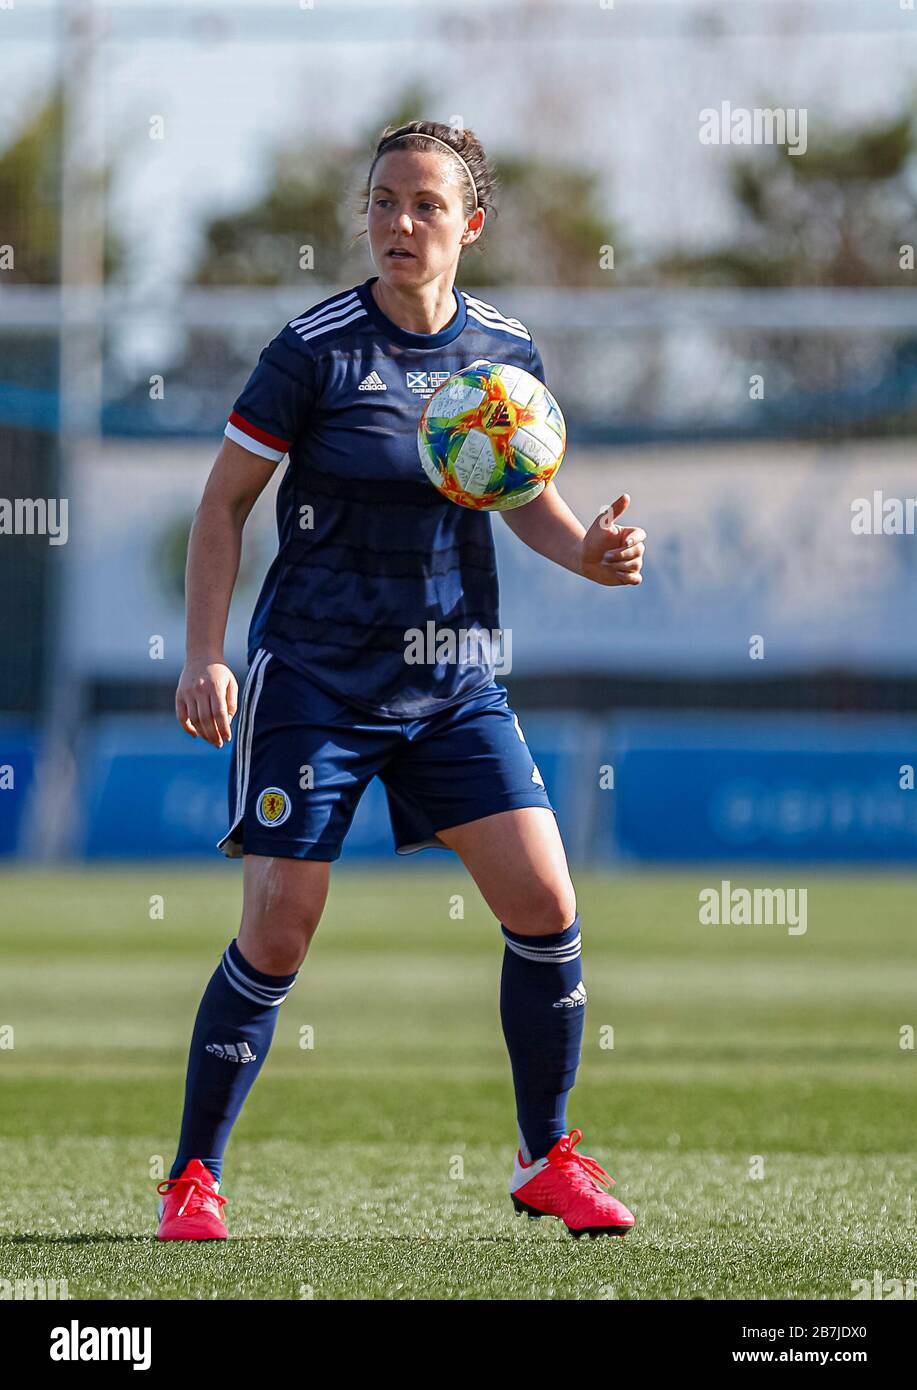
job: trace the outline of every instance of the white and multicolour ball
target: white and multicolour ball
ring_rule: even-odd
[[[429,399],[419,423],[417,438],[420,460],[430,481],[447,499],[466,507],[481,510],[506,510],[524,505],[539,495],[561,466],[566,446],[566,427],[559,405],[541,381],[520,367],[479,360],[447,379]]]

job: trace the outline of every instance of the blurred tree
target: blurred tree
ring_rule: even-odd
[[[648,271],[654,284],[666,286],[769,288],[777,287],[906,288],[914,286],[915,269],[902,265],[901,248],[917,244],[917,111],[911,106],[895,118],[873,128],[848,131],[828,130],[810,138],[805,155],[789,155],[784,147],[758,150],[733,165],[731,187],[738,214],[729,242],[697,255],[677,254],[660,258]],[[786,432],[832,435],[911,431],[917,428],[917,342],[908,334],[779,331],[751,334],[747,332],[724,334],[723,343],[742,363],[742,372],[759,373],[766,378],[766,411],[755,410],[755,426]]]
[[[60,162],[62,105],[60,88],[29,118],[10,144],[0,154],[0,243],[14,248],[14,267],[3,273],[3,284],[54,284],[58,281],[60,260]]]
[[[734,285],[756,288],[774,286],[903,286],[898,247],[914,241],[917,218],[917,111],[910,109],[885,124],[869,130],[829,131],[812,140],[805,155],[790,155],[784,146],[755,150],[754,157],[738,160],[732,168],[732,193],[739,214],[731,241],[702,254],[665,256],[656,263],[653,277],[657,284]]]
[[[248,207],[212,219],[205,227],[201,254],[192,272],[193,283],[203,286],[276,286],[303,282],[303,271],[314,270],[319,281],[337,280],[342,253],[339,219],[341,202],[346,198],[350,152],[326,148],[318,156],[286,151],[273,155],[267,187]],[[313,260],[300,268],[301,248],[306,247]]]
[[[463,287],[518,284],[609,289],[609,271],[600,267],[600,249],[604,244],[614,245],[619,255],[622,249],[621,237],[601,208],[601,177],[591,170],[510,155],[496,159],[499,176],[498,213],[480,241],[480,254],[462,257],[460,277]]]
[[[0,153],[0,245],[11,245],[14,250],[14,268],[3,273],[3,284],[57,284],[60,276],[61,158],[63,106],[61,88],[57,84],[44,102],[27,119],[13,139]],[[105,279],[113,279],[120,271],[124,262],[122,241],[106,225],[105,238]],[[103,193],[107,197],[113,172],[109,165],[101,174]]]
[[[436,98],[422,86],[406,86],[392,108],[359,141],[357,147],[289,148],[274,154],[264,190],[246,207],[211,220],[204,228],[201,253],[190,275],[195,285],[302,285],[304,272],[324,285],[345,282],[372,273],[365,235],[353,240],[366,224],[357,213],[359,195],[378,137],[386,124],[398,125],[436,108]],[[490,219],[482,239],[462,257],[460,283],[467,288],[514,284],[587,285],[607,288],[608,274],[599,267],[599,247],[614,240],[614,230],[601,206],[600,176],[586,169],[490,153],[498,168],[497,215]],[[301,265],[302,246],[312,249],[312,271]]]

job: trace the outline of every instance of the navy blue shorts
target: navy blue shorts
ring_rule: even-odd
[[[337,859],[361,797],[372,777],[378,774],[386,789],[395,848],[401,855],[425,848],[446,848],[436,832],[507,810],[531,806],[553,808],[503,686],[494,681],[480,693],[432,715],[403,721],[370,715],[342,702],[262,649],[252,662],[241,698],[233,739],[229,778],[229,830],[217,846],[230,859],[248,854],[332,861]]]

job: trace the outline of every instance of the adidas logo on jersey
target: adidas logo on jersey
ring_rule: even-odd
[[[564,996],[553,1004],[553,1008],[563,1008],[567,1009],[585,1006],[587,1000],[587,996],[583,981],[580,981],[576,987],[568,994]]]
[[[208,1043],[205,1050],[221,1059],[237,1063],[247,1063],[256,1059],[256,1055],[251,1049],[248,1043],[244,1042],[222,1044]]]
[[[376,371],[371,371],[359,385],[358,391],[368,391],[387,390],[387,386]]]

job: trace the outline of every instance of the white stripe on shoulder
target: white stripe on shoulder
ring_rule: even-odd
[[[304,342],[344,326],[356,320],[368,317],[365,310],[361,305],[356,308],[350,311],[348,315],[332,323],[327,323],[308,331],[302,329],[296,330]]]
[[[477,312],[475,308],[469,305],[467,311],[468,317],[476,320],[486,327],[498,332],[504,333],[526,341],[531,341],[531,335],[527,330],[514,328],[503,322],[493,322]]]
[[[493,306],[463,291],[468,316],[488,327],[531,342],[531,334],[521,321],[504,315]]]
[[[335,330],[361,317],[367,317],[366,312],[356,292],[351,290],[321,303],[311,310],[291,321],[288,326],[294,330],[304,342],[323,333]]]
[[[474,295],[463,291],[466,302],[475,306],[484,315],[504,322],[518,328],[525,328],[524,324],[519,320],[504,314],[494,306]]]
[[[299,316],[290,321],[289,326],[295,329],[302,325],[308,324],[318,319],[333,315],[338,309],[347,308],[360,302],[355,291],[351,290],[326,299],[309,309]]]

